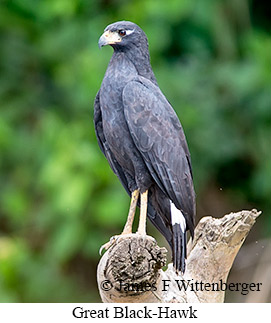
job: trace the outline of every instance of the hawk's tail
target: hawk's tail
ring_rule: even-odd
[[[185,232],[183,232],[179,224],[174,224],[172,228],[173,228],[173,265],[175,269],[177,274],[178,274],[180,270],[183,274],[185,272],[185,268],[186,250],[186,236]]]
[[[185,270],[185,260],[187,255],[186,252],[186,222],[185,218],[180,210],[176,208],[174,204],[171,201],[171,217],[173,236],[173,265],[175,269],[177,274],[180,270],[183,274]]]

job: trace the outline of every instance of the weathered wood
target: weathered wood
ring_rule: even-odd
[[[235,257],[249,232],[261,212],[253,211],[242,211],[226,215],[222,218],[216,219],[209,216],[201,219],[196,228],[194,240],[190,240],[188,244],[188,252],[186,270],[184,276],[177,276],[170,263],[166,271],[160,269],[166,264],[166,249],[159,247],[154,239],[150,236],[142,237],[135,234],[123,236],[102,256],[97,269],[97,277],[100,295],[103,302],[186,302],[223,302],[225,294],[224,287]]]

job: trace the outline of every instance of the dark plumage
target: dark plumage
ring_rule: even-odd
[[[177,272],[185,270],[186,244],[186,229],[193,235],[194,231],[195,202],[190,156],[182,126],[175,112],[159,88],[150,64],[147,36],[136,24],[126,21],[121,21],[108,26],[98,42],[100,47],[108,44],[112,46],[114,51],[106,72],[100,89],[96,97],[94,107],[94,117],[95,129],[99,145],[113,170],[130,196],[138,189],[141,194],[147,190],[148,194],[147,216],[156,227],[164,236],[171,247],[173,255],[173,264]]]

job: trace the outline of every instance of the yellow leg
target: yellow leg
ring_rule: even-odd
[[[120,236],[127,234],[131,234],[132,232],[132,226],[135,214],[137,203],[139,195],[139,191],[138,189],[134,191],[133,190],[132,194],[130,206],[128,215],[126,223],[122,232],[120,235],[118,235],[111,237],[110,241],[106,243],[100,247],[99,254],[101,255],[103,249],[107,250],[108,249],[117,241]]]
[[[121,235],[126,234],[131,234],[132,232],[132,226],[135,214],[137,203],[139,195],[139,191],[138,189],[134,191],[133,190],[132,194],[130,206],[128,215],[126,223],[122,232]]]
[[[145,192],[140,195],[140,212],[139,223],[137,233],[142,235],[146,235],[146,224],[147,212],[148,194],[148,190],[145,191]]]

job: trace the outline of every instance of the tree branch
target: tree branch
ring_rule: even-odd
[[[103,302],[196,302],[224,302],[225,292],[221,289],[213,291],[215,284],[225,283],[236,255],[257,218],[262,213],[255,210],[250,211],[242,211],[226,215],[222,218],[216,219],[209,216],[201,219],[196,228],[194,240],[189,240],[187,253],[186,270],[184,276],[177,276],[171,263],[165,272],[161,269],[166,263],[166,248],[160,248],[152,237],[148,236],[144,238],[134,234],[123,236],[102,256],[97,269],[97,277],[100,294]],[[206,284],[202,290],[193,291],[191,287],[196,282]],[[179,288],[181,283],[187,286],[187,290]]]

